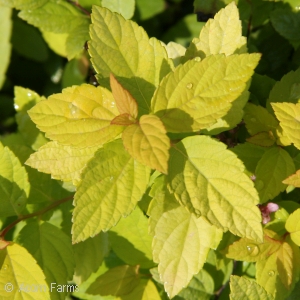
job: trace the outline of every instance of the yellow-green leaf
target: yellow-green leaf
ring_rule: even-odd
[[[5,217],[17,215],[20,215],[26,204],[27,199],[29,195],[30,187],[28,180],[28,176],[26,170],[21,164],[18,158],[14,154],[8,147],[3,147],[0,142],[0,188],[1,202],[0,217]]]
[[[139,283],[138,266],[133,266],[123,265],[108,270],[107,272],[99,276],[87,290],[87,294],[91,294],[104,296],[108,295],[119,296],[123,296],[131,292],[134,288],[138,286]]]
[[[0,51],[1,55],[0,66],[0,90],[4,82],[6,70],[9,64],[10,54],[11,48],[10,39],[12,27],[11,14],[12,9],[8,7],[1,6],[1,3],[0,6]]]
[[[92,147],[79,149],[68,146],[61,145],[56,142],[49,142],[43,146],[36,152],[32,154],[26,162],[26,164],[44,173],[51,174],[53,179],[58,179],[64,181],[72,181],[75,186],[80,182],[81,173],[84,168],[89,160],[93,157],[95,152],[99,147]]]
[[[230,299],[233,300],[242,300],[240,299],[247,300],[275,300],[273,296],[268,293],[263,287],[258,284],[253,280],[250,280],[245,277],[240,277],[232,275],[230,278]]]
[[[4,299],[42,300],[50,300],[49,288],[45,280],[45,276],[35,260],[27,250],[17,244],[12,243],[4,249],[0,251],[0,267],[1,265],[0,274],[0,297]]]
[[[219,11],[214,17],[214,19],[209,19],[205,25],[202,29],[200,33],[199,40],[195,45],[197,49],[199,56],[203,58],[212,54],[216,54],[223,53],[227,56],[233,54],[236,50],[240,48],[246,44],[246,38],[242,36],[242,29],[241,22],[239,19],[239,12],[235,2],[232,2],[224,8]]]
[[[286,242],[283,242],[280,248],[279,249],[277,257],[277,265],[279,277],[286,288],[288,290],[289,290],[293,281],[293,251],[292,247]]]
[[[279,123],[264,107],[255,105],[250,103],[248,103],[245,107],[244,122],[245,120],[246,127],[248,131],[251,135],[255,135],[258,133],[263,132],[267,132],[271,131],[271,132],[275,133]]]
[[[260,199],[260,203],[264,203],[274,198],[281,192],[285,190],[286,185],[281,182],[295,171],[294,163],[288,152],[283,149],[279,147],[275,147],[268,150],[264,153],[257,165],[255,172],[256,179],[255,182],[255,186],[259,194]]]
[[[273,145],[274,145],[275,141],[276,141],[272,131],[268,131],[270,132],[260,132],[246,139],[247,141],[247,142],[260,146],[265,147],[269,147]]]
[[[167,45],[163,44],[168,54],[168,57],[172,59],[175,67],[179,65],[181,62],[181,57],[185,55],[186,50],[187,49],[180,44],[173,42],[169,42]]]
[[[234,55],[227,57],[223,55],[216,55],[208,57],[201,61],[197,58],[179,66],[162,80],[152,100],[151,105],[152,110],[163,122],[168,132],[189,132],[207,128],[217,122],[218,119],[226,115],[231,107],[231,103],[239,97],[246,88],[246,83],[251,77],[260,57],[260,54],[244,54],[240,55]]]
[[[116,102],[117,107],[120,114],[128,114],[134,118],[137,118],[138,112],[138,108],[137,104],[135,100],[127,90],[123,88],[121,84],[116,79],[113,74],[110,74],[110,84],[112,91],[113,96]]]
[[[124,146],[131,156],[138,161],[143,164],[159,171],[163,173],[167,173],[168,169],[168,165],[170,142],[163,124],[157,116],[153,115],[143,115],[140,119],[138,124],[133,124],[127,127],[124,131],[122,135]]]
[[[278,120],[280,121],[280,125],[286,135],[291,142],[299,149],[300,149],[300,136],[299,131],[300,133],[300,103],[295,104],[291,103],[271,103],[273,109]]]
[[[300,187],[300,170],[297,170],[295,174],[290,175],[289,177],[282,181],[282,183],[287,185],[291,185],[295,187]]]
[[[84,83],[83,85],[70,87],[63,90],[62,93],[50,96],[47,100],[41,101],[28,112],[31,118],[40,130],[46,132],[46,136],[53,140],[55,140],[62,144],[78,147],[86,147],[99,146],[116,138],[123,130],[122,126],[111,126],[111,120],[119,114],[113,97],[110,91],[101,87],[95,87]]]
[[[177,200],[195,214],[204,216],[213,224],[225,230],[229,230],[234,234],[261,242],[262,238],[261,213],[257,207],[259,200],[258,195],[251,180],[244,172],[244,165],[232,152],[226,149],[226,145],[211,138],[206,136],[195,136],[186,138],[172,147],[170,152],[168,183]]]
[[[222,237],[222,232],[214,226],[209,224],[203,217],[197,218],[194,214],[190,213],[183,206],[178,207],[163,213],[159,219],[155,229],[155,237],[153,241],[153,260],[158,263],[158,270],[165,289],[169,296],[171,298],[178,294],[190,281],[194,275],[198,273],[202,267],[206,259],[209,249],[217,247]]]
[[[286,222],[285,227],[288,232],[290,232],[290,237],[293,242],[297,245],[300,246],[300,209],[298,209],[292,213],[288,218]]]
[[[107,144],[96,152],[94,158],[90,160],[82,175],[83,179],[79,185],[74,200],[75,207],[73,214],[73,242],[78,242],[86,239],[91,236],[93,236],[101,231],[105,231],[116,225],[122,216],[126,216],[132,212],[137,203],[142,197],[147,187],[150,174],[150,169],[135,161],[127,152],[124,148],[121,140],[117,140]]]
[[[110,11],[120,13],[124,18],[129,19],[133,16],[135,8],[135,0],[101,0],[101,6],[104,7],[108,8]]]
[[[90,34],[91,40],[89,44],[89,51],[92,63],[98,75],[98,80],[100,84],[108,88],[109,86],[109,74],[113,73],[122,86],[129,92],[138,103],[140,115],[149,113],[150,101],[156,88],[163,77],[169,73],[173,67],[173,63],[168,57],[165,49],[157,39],[153,38],[149,39],[147,33],[133,21],[126,20],[120,15],[112,12],[105,8],[94,6],[92,14],[92,25],[90,28]]]

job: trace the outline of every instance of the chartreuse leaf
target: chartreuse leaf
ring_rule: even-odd
[[[274,297],[268,293],[265,289],[254,281],[250,280],[245,277],[240,277],[232,275],[230,278],[230,299],[233,300],[242,300],[240,299],[247,300],[274,300]]]
[[[36,300],[50,300],[49,290],[42,270],[30,253],[24,248],[17,244],[12,243],[4,249],[0,251],[0,287],[1,285],[0,294],[1,299],[13,299]]]
[[[166,133],[164,126],[160,119],[154,115],[144,115],[140,118],[139,123],[130,125],[123,131],[122,136],[123,142],[125,148],[133,158],[143,164],[159,171],[162,173],[167,173],[168,169],[168,165],[170,142],[169,138]]]
[[[255,173],[255,171],[257,164],[265,152],[266,148],[255,145],[248,143],[243,143],[245,144],[240,144],[233,148],[230,148],[231,151],[234,152],[243,163],[248,173],[253,174]]]
[[[168,57],[166,51],[159,41],[154,38],[149,39],[145,31],[135,23],[124,19],[121,15],[113,13],[105,8],[94,6],[92,16],[92,24],[90,31],[91,42],[89,44],[89,52],[92,58],[91,60],[94,67],[98,74],[98,80],[101,85],[109,87],[108,80],[110,73],[113,73],[122,86],[129,92],[138,103],[140,115],[148,113],[150,106],[150,101],[156,88],[163,77],[169,73],[173,67],[173,63]]]
[[[168,57],[172,59],[175,67],[179,65],[181,62],[181,57],[185,55],[186,50],[187,49],[180,44],[173,42],[169,42],[167,45],[163,44],[167,52],[168,56]]]
[[[35,125],[30,118],[27,111],[35,105],[42,100],[45,100],[45,98],[40,96],[32,90],[16,86],[14,89],[14,96],[15,94],[14,102],[14,106],[17,112],[16,116],[16,120],[18,125],[18,131],[22,136],[26,144],[32,148],[32,149],[36,150],[43,145],[48,141],[45,137],[43,133],[38,130]]]
[[[63,292],[58,290],[59,285],[67,284],[68,281],[72,279],[75,264],[72,246],[70,237],[69,237],[55,226],[46,222],[40,225],[36,222],[30,222],[22,229],[18,237],[18,242],[22,244],[33,256],[44,271],[48,285],[52,293],[55,294],[55,299],[65,299],[66,294],[66,290]]]
[[[63,144],[78,147],[87,147],[100,146],[104,143],[114,139],[123,131],[123,126],[114,126],[110,124],[111,120],[118,114],[114,99],[111,92],[101,87],[96,87],[86,84],[85,84],[64,89],[61,94],[55,94],[51,96],[46,100],[40,102],[27,112],[30,117],[40,130],[46,132],[46,136]]]
[[[1,0],[1,5],[9,6],[15,8],[19,10],[24,9],[35,9],[43,5],[50,0]]]
[[[73,242],[77,242],[82,241],[102,231],[106,231],[115,225],[119,221],[122,216],[126,216],[131,213],[137,203],[142,197],[146,189],[150,174],[150,169],[142,165],[136,161],[128,154],[124,148],[121,140],[117,140],[107,144],[102,148],[97,151],[94,157],[88,164],[83,173],[83,179],[78,187],[74,200],[75,206],[73,214]]]
[[[178,66],[176,69],[163,79],[154,96],[151,103],[151,109],[163,122],[168,132],[186,132],[197,131],[208,127],[217,122],[217,120],[225,115],[231,107],[231,103],[239,97],[246,87],[246,83],[250,78],[260,58],[260,54],[244,54],[240,55],[234,55],[227,57],[223,55],[217,55],[208,57],[201,61],[197,59],[188,61],[183,65]]]
[[[267,132],[272,131],[270,132],[276,133],[276,129],[279,125],[278,121],[274,118],[274,116],[269,113],[264,107],[255,105],[250,103],[249,103],[245,106],[244,111],[245,111],[244,118],[245,124],[247,129],[250,134],[251,135],[255,135],[261,132]]]
[[[153,260],[158,263],[158,270],[165,289],[169,296],[171,298],[178,294],[190,281],[194,274],[198,273],[202,267],[205,261],[210,248],[216,248],[222,237],[222,231],[211,225],[202,217],[198,218],[193,214],[189,213],[183,206],[178,206],[171,210],[164,212],[159,219],[155,228],[155,237],[153,241]]]
[[[300,170],[297,170],[295,174],[290,175],[289,177],[282,181],[282,183],[286,184],[287,185],[291,185],[295,187],[300,187]]]
[[[202,29],[200,33],[199,39],[193,41],[196,47],[198,56],[203,58],[210,55],[215,54],[223,53],[227,56],[233,54],[236,50],[240,48],[246,44],[246,38],[242,36],[242,29],[241,22],[239,19],[239,12],[234,1],[222,9],[214,16],[214,19],[209,19],[205,25]]]
[[[148,221],[146,217],[137,206],[134,211],[126,218],[121,220],[118,224],[109,231],[109,239],[113,250],[126,264],[133,265],[139,265],[143,268],[148,268],[153,267],[152,256],[152,251],[151,247],[152,241],[152,237],[148,235]]]
[[[73,245],[74,254],[75,262],[75,276],[81,278],[81,281],[85,281],[92,273],[97,271],[103,261],[104,257],[108,254],[109,250],[109,245],[108,234],[102,232],[94,237]]]
[[[130,115],[133,119],[136,119],[138,115],[138,108],[137,104],[135,100],[127,90],[123,88],[121,84],[116,79],[113,74],[110,74],[110,84],[112,91],[113,96],[116,102],[116,105],[120,114],[126,114]]]
[[[9,64],[11,46],[10,42],[10,38],[12,29],[11,12],[11,8],[7,7],[3,7],[0,3],[1,10],[0,8],[0,51],[1,55],[0,66],[0,90],[4,82],[6,70]]]
[[[249,96],[249,92],[245,90],[237,99],[233,102],[231,107],[225,116],[217,120],[217,122],[211,126],[201,132],[204,134],[215,135],[221,133],[219,132],[227,131],[235,127],[240,123],[242,119],[244,114],[244,110],[243,109],[248,100]]]
[[[49,31],[57,33],[68,33],[80,25],[85,24],[88,26],[89,23],[88,16],[83,14],[71,4],[67,2],[63,1],[48,0],[44,5],[33,10],[29,9],[23,10],[19,13],[19,17],[28,22],[28,23],[37,27],[44,31]]]
[[[64,57],[67,57],[66,45],[66,41],[69,35],[68,33],[57,33],[46,31],[42,31],[42,35],[47,44],[49,48],[55,52],[57,54]]]
[[[247,141],[247,142],[264,147],[271,147],[276,141],[276,139],[273,134],[272,131],[267,132],[263,131],[265,132],[260,132],[246,139]]]
[[[58,179],[64,181],[72,181],[73,185],[78,185],[82,171],[86,165],[87,162],[93,157],[95,152],[99,147],[96,146],[87,148],[83,148],[79,149],[68,146],[61,145],[56,142],[49,142],[43,146],[36,152],[32,154],[26,162],[26,164],[44,173],[51,174],[53,179]]]
[[[293,242],[297,245],[300,246],[300,209],[298,209],[292,213],[288,218],[286,222],[285,227],[288,232],[290,232],[290,237]]]
[[[299,121],[300,109],[300,103],[295,104],[291,103],[271,103],[273,109],[277,118],[280,122],[280,125],[283,130],[284,133],[293,144],[299,149],[300,149],[300,137],[299,133],[300,125]]]
[[[101,0],[101,6],[109,9],[110,11],[119,13],[120,14],[126,19],[129,19],[133,17],[135,6],[135,0]]]
[[[234,234],[258,241],[262,241],[261,214],[256,205],[259,201],[258,195],[251,180],[244,172],[244,165],[232,152],[226,149],[226,145],[211,138],[206,136],[195,136],[186,138],[172,147],[170,153],[168,183],[171,190],[179,202],[197,215],[201,215],[207,218],[211,223],[225,230],[229,230]]]
[[[155,284],[151,280],[141,279],[139,282],[138,286],[135,287],[130,293],[120,297],[115,300],[161,300],[161,298],[156,288]]]
[[[295,172],[295,168],[294,163],[291,157],[288,152],[283,149],[279,147],[275,147],[266,151],[261,158],[257,165],[255,172],[256,179],[255,182],[255,186],[259,194],[260,199],[260,203],[264,203],[271,199],[275,198],[279,193],[285,190],[286,185],[282,183],[283,180]]]
[[[122,296],[128,294],[132,291],[138,286],[139,282],[138,266],[134,266],[122,265],[108,270],[107,272],[99,276],[87,290],[87,293],[96,295],[107,296],[105,295]]]
[[[277,241],[272,239],[265,235],[263,243],[258,243],[246,238],[242,238],[230,245],[226,251],[226,257],[237,260],[245,261],[250,262],[254,262],[268,258],[271,254],[277,251],[280,247],[280,243]]]
[[[274,85],[269,95],[269,97],[267,101],[267,109],[269,109],[269,111],[273,113],[273,111],[271,105],[272,102],[278,102],[280,103],[285,102],[289,102],[296,103],[299,101],[300,97],[299,80],[300,72],[300,68],[299,68],[295,71],[291,71],[282,77],[282,79]]]
[[[20,215],[25,207],[27,199],[29,194],[30,188],[27,172],[18,159],[10,149],[6,147],[3,147],[0,142],[0,188],[1,202],[0,217],[5,217],[17,215]]]

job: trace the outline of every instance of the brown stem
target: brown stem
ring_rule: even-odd
[[[88,11],[80,5],[77,1],[68,0],[66,1],[73,5],[79,9],[85,14],[90,17],[90,12]]]
[[[14,227],[15,225],[24,220],[41,215],[58,206],[61,204],[70,200],[73,199],[73,195],[68,197],[67,197],[57,201],[53,203],[47,207],[41,210],[34,213],[28,214],[23,216],[19,216],[18,219],[13,222],[3,229],[0,233],[0,240],[4,240],[4,238],[8,231]]]

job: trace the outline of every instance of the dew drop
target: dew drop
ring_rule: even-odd
[[[18,110],[19,109],[19,105],[15,103],[14,106],[15,110]]]
[[[5,272],[6,269],[7,271],[8,269],[9,268],[7,264],[4,264],[2,268]]]
[[[110,107],[113,108],[115,107],[115,102],[111,102],[111,103]]]
[[[264,182],[262,180],[258,180],[255,182],[255,186],[258,191],[262,189],[263,189],[264,185]]]
[[[196,57],[195,56],[194,61],[198,62],[202,60],[201,59],[200,57]]]
[[[258,255],[260,251],[258,247],[256,247],[258,246],[254,244],[250,244],[246,246],[247,250],[249,254],[249,255],[253,257]]]
[[[32,95],[32,93],[28,92],[27,95],[29,97],[33,96]]]
[[[252,122],[256,122],[257,121],[256,118],[251,118],[250,121]]]
[[[110,181],[113,181],[114,177],[112,176],[110,176]]]
[[[192,89],[193,85],[192,83],[188,83],[186,87],[188,89]]]
[[[270,270],[268,273],[269,276],[272,277],[276,274],[275,273],[274,270]]]

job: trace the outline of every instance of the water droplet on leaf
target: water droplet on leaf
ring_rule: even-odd
[[[275,274],[274,270],[270,270],[268,273],[269,276],[271,277],[275,275]]]
[[[32,93],[28,92],[27,95],[29,97],[33,96],[32,95]]]
[[[14,106],[15,110],[18,110],[19,109],[19,105],[15,103]]]
[[[188,83],[186,87],[188,89],[192,89],[193,85],[192,83]]]
[[[6,269],[7,271],[8,269],[9,268],[7,264],[4,264],[2,268],[5,272]]]
[[[193,59],[197,62],[201,61],[201,58],[200,57],[196,57]]]
[[[257,245],[253,244],[250,244],[246,246],[248,252],[250,256],[256,256],[258,255],[260,251]]]

